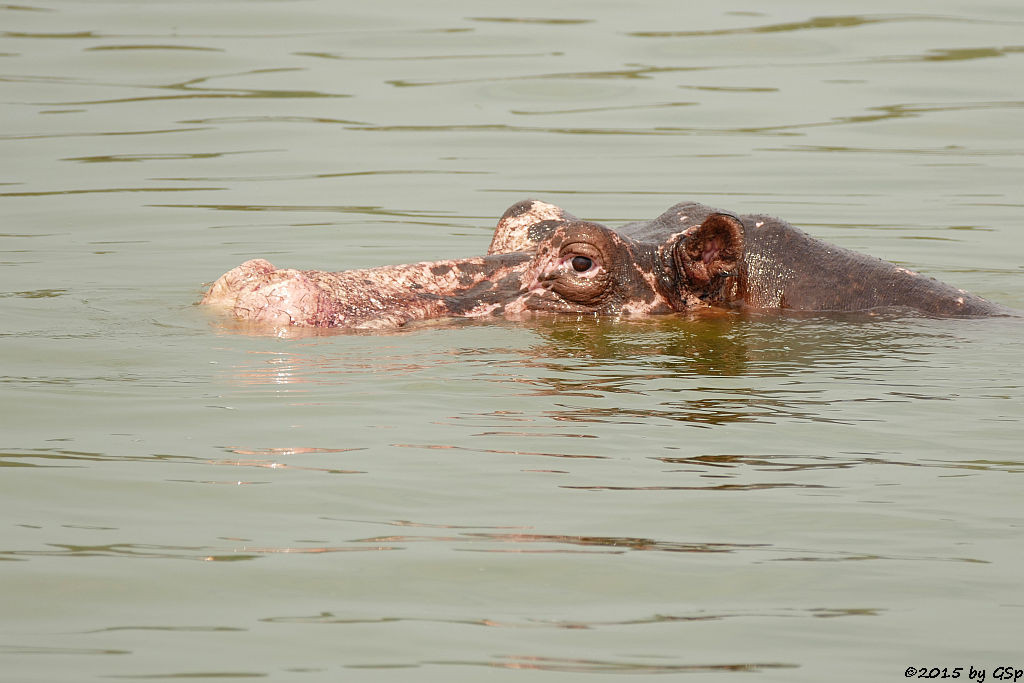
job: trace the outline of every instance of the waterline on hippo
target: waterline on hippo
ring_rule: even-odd
[[[500,219],[486,256],[335,272],[276,268],[262,258],[248,261],[219,277],[200,302],[225,309],[237,318],[271,326],[383,330],[399,327],[411,321],[454,317],[521,316],[534,312],[586,315],[642,316],[725,308],[807,311],[862,311],[889,308],[940,316],[982,316],[1010,314],[1009,310],[967,292],[884,261],[823,242],[778,219],[762,215],[739,216],[694,203],[679,203],[653,220],[631,223],[616,229],[579,219],[553,204],[528,199],[511,206]]]

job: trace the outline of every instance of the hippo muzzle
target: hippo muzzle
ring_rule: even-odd
[[[226,273],[211,286],[201,303],[226,308],[236,317],[277,326],[332,327],[359,329],[384,329],[397,327],[414,320],[448,317],[478,317],[498,312],[506,303],[514,301],[523,294],[523,276],[531,256],[524,252],[472,258],[389,266],[340,272],[308,271],[278,269],[263,259],[250,260]]]

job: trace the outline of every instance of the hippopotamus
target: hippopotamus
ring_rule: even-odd
[[[832,312],[898,309],[945,317],[971,317],[1007,314],[1009,310],[980,297],[905,268],[819,240],[784,221],[765,215],[739,215],[695,203],[678,203],[653,220],[633,222],[614,229],[577,218],[558,206],[533,199],[514,204],[501,216],[486,256],[334,272],[277,268],[263,258],[247,261],[214,281],[201,303],[225,308],[239,318],[281,326],[327,327],[378,330],[402,326],[411,321],[449,317],[520,316],[534,312],[586,315],[643,316],[720,309]]]

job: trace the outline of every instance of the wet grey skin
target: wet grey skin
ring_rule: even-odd
[[[823,242],[781,220],[763,215],[738,216],[695,203],[679,203],[653,220],[631,223],[615,229],[576,218],[556,205],[528,199],[511,206],[500,219],[486,256],[336,272],[278,269],[263,259],[250,260],[218,278],[204,296],[201,303],[229,310],[235,317],[280,326],[328,327],[388,330],[412,321],[447,317],[522,316],[537,312],[584,315],[643,316],[717,308],[808,311],[856,311],[893,308],[946,317],[972,317],[1011,314],[1007,309],[970,293],[884,261]]]

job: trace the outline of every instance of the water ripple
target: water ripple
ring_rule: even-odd
[[[209,562],[231,562],[252,560],[268,554],[324,554],[344,552],[368,552],[397,550],[401,548],[385,545],[365,545],[361,541],[359,545],[330,546],[265,547],[244,545],[231,548],[203,546],[181,546],[150,544],[120,543],[89,545],[50,543],[45,545],[53,549],[17,550],[0,550],[0,561],[39,557],[72,557],[77,558],[100,557],[117,557],[121,558],[191,560]]]
[[[645,663],[636,661],[562,658],[526,655],[498,655],[490,659],[477,661],[469,660],[448,660],[423,662],[427,664],[450,666],[478,666],[507,669],[575,673],[612,673],[632,675],[637,674],[721,672],[755,672],[776,669],[788,669],[799,668],[798,664],[774,662],[768,663],[681,664]],[[347,668],[361,668],[351,666]]]
[[[47,656],[60,655],[70,655],[74,656],[85,655],[121,655],[132,654],[131,650],[101,648],[83,648],[52,646],[34,646],[0,645],[0,653],[7,655],[43,655]]]
[[[912,22],[916,23],[929,22],[987,25],[1005,23],[989,20],[933,15],[914,14],[912,15],[848,15],[820,16],[801,21],[767,24],[758,26],[718,29],[675,31],[634,31],[626,34],[630,36],[644,38],[669,38],[738,35],[794,32],[808,30],[853,28],[875,24]]]
[[[595,630],[607,628],[654,625],[676,623],[717,621],[735,619],[822,618],[880,616],[885,610],[874,608],[838,608],[818,607],[814,608],[785,608],[750,610],[698,610],[688,613],[661,613],[647,616],[610,620],[577,620],[542,618],[489,618],[485,617],[443,618],[416,616],[362,616],[325,611],[315,615],[297,616],[265,617],[259,620],[266,623],[288,624],[355,625],[406,622],[417,622],[479,626],[488,628],[525,629]]]
[[[166,85],[148,85],[142,86],[119,84],[118,87],[169,90],[184,94],[159,95],[52,102],[45,102],[48,106],[58,105],[62,106],[81,105],[116,104],[120,103],[188,99],[216,99],[231,98],[235,99],[268,98],[349,98],[352,94],[323,92],[312,90],[265,89],[216,87],[199,87],[199,85],[216,79],[233,78],[304,70],[297,67],[280,67],[276,68],[255,69],[238,73],[220,74],[198,77]],[[69,79],[69,83],[93,87],[97,84]]]

